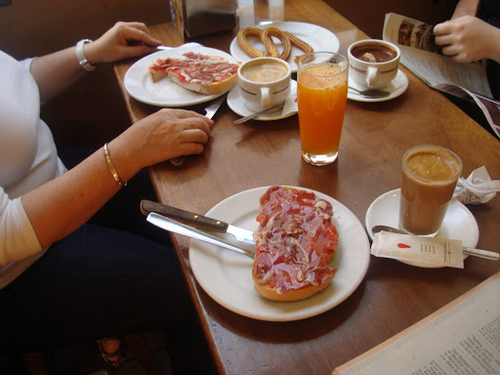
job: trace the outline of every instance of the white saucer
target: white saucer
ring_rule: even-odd
[[[227,97],[227,103],[230,109],[237,114],[243,117],[250,115],[254,112],[245,106],[245,102],[241,95],[241,89],[237,84],[229,93]],[[268,121],[283,119],[295,115],[298,111],[296,105],[286,105],[282,108],[279,108],[270,112],[265,113],[253,119],[253,120]],[[291,93],[286,102],[295,101],[297,94],[297,82],[293,79],[291,82]],[[291,108],[287,112],[285,108]]]
[[[450,203],[441,228],[436,237],[454,239],[462,241],[463,246],[475,248],[479,239],[479,230],[477,222],[472,214],[467,207],[460,202],[453,199]],[[374,200],[368,209],[365,218],[365,226],[369,236],[373,242],[374,236],[372,229],[374,225],[386,225],[398,228],[399,214],[400,188],[385,193]],[[405,262],[405,263],[420,267],[431,268],[427,265],[416,264]]]
[[[398,69],[398,72],[391,84],[381,90],[387,91],[391,94],[382,98],[370,98],[364,97],[357,93],[351,90],[350,92],[348,89],[348,99],[361,102],[382,102],[386,101],[391,100],[403,94],[406,90],[408,86],[408,79],[404,72]],[[349,76],[349,86],[362,90],[364,90],[352,81]]]

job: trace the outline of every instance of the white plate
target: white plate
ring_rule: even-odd
[[[454,239],[462,241],[463,246],[475,248],[479,239],[479,230],[477,222],[472,214],[467,207],[457,200],[451,200],[441,228],[436,237]],[[376,225],[386,225],[398,228],[399,224],[399,212],[400,188],[384,193],[372,202],[367,211],[365,218],[365,227],[371,239],[375,239],[371,228]],[[412,263],[408,262],[403,262],[412,265],[425,268],[433,268],[432,266]]]
[[[391,100],[403,94],[406,90],[408,86],[408,79],[404,72],[398,69],[398,72],[391,84],[381,90],[391,93],[387,97],[379,98],[370,98],[364,97],[352,90],[348,90],[348,99],[361,102],[382,102],[386,101]],[[363,90],[351,80],[349,76],[349,85],[360,90]]]
[[[338,52],[340,45],[339,41],[335,34],[324,28],[313,24],[298,22],[283,22],[271,24],[272,26],[284,31],[290,32],[311,46],[316,51],[323,51]],[[240,61],[244,62],[252,58],[241,49],[236,38],[234,38],[230,45],[230,52],[233,57]],[[294,61],[295,56],[304,54],[304,52],[293,45],[288,62],[291,66],[293,72],[297,72],[297,65]],[[266,51],[264,45],[257,38],[253,37],[249,39],[249,43],[256,48],[264,52]],[[281,42],[275,38],[275,44],[281,52]],[[260,25],[254,27],[264,29],[270,25]]]
[[[125,75],[124,80],[124,86],[129,95],[137,100],[151,105],[167,107],[182,107],[194,105],[210,101],[224,94],[216,95],[204,95],[185,89],[166,78],[154,83],[150,79],[148,68],[151,63],[160,58],[175,57],[179,57],[184,53],[192,51],[207,55],[220,56],[225,58],[232,63],[238,63],[231,55],[216,49],[204,47],[182,47],[169,50],[162,51],[146,56],[131,66]]]
[[[250,115],[254,112],[245,105],[245,101],[241,94],[241,89],[237,84],[229,93],[227,97],[227,102],[230,109],[237,114],[243,117]],[[290,105],[285,106],[291,110],[285,111],[284,107],[264,113],[252,120],[271,121],[286,118],[296,114],[298,112],[296,104],[291,103]],[[291,100],[295,101],[297,94],[297,83],[295,80],[291,80],[291,92],[287,101]]]
[[[273,302],[260,297],[254,288],[252,273],[253,260],[247,257],[219,247],[195,240],[190,241],[189,257],[192,270],[198,282],[208,295],[221,305],[234,312],[250,318],[268,321],[290,321],[303,319],[317,315],[329,310],[341,303],[355,291],[365,276],[369,263],[370,251],[368,238],[362,225],[350,210],[334,199],[324,194],[313,191],[318,197],[329,201],[333,205],[334,215],[332,221],[336,226],[339,233],[339,247],[331,266],[337,268],[337,272],[329,286],[321,292],[305,300],[296,302]],[[258,225],[256,218],[259,212],[259,199],[269,187],[260,187],[241,192],[225,199],[210,210],[206,215],[254,231]]]

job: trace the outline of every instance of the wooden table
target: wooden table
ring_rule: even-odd
[[[431,89],[403,67],[409,79],[409,87],[403,95],[393,100],[379,103],[363,103],[348,101],[339,157],[334,164],[324,167],[315,167],[301,161],[298,116],[274,122],[251,121],[240,125],[232,124],[239,117],[224,104],[216,115],[212,136],[203,155],[190,157],[181,169],[166,163],[152,167],[150,173],[159,198],[163,202],[198,213],[205,213],[216,204],[232,195],[251,188],[276,184],[301,186],[325,193],[344,204],[364,223],[365,214],[372,201],[385,192],[400,187],[401,156],[412,145],[427,143],[438,144],[453,150],[461,157],[464,166],[463,175],[467,176],[475,169],[484,165],[493,179],[500,179],[500,143],[439,93]],[[345,301],[331,310],[318,316],[295,322],[279,323],[254,320],[231,312],[211,299],[198,284],[191,271],[188,256],[189,239],[174,235],[178,254],[218,369],[221,374],[329,374],[336,367],[366,351],[420,320],[500,270],[500,263],[471,257],[465,261],[465,269],[429,269],[412,267],[392,260],[371,257],[369,269],[359,288]],[[340,53],[345,54],[350,43],[368,36],[320,0],[286,0],[285,20],[313,23],[333,31],[340,39]],[[500,197],[486,204],[469,208],[478,222],[480,233],[478,248],[500,251]],[[135,122],[158,109],[135,100],[122,90],[131,119]],[[204,45],[229,52],[229,44],[236,34],[228,32],[195,39]],[[180,45],[183,41],[176,33],[172,23],[151,27],[152,33],[169,45]],[[115,71],[122,89],[125,72],[134,61],[126,61],[115,65]],[[193,109],[203,113],[203,105]]]

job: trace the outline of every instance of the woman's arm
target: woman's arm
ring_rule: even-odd
[[[98,65],[104,63],[114,62],[126,58],[142,55],[151,52],[151,46],[156,46],[162,43],[151,37],[147,28],[143,23],[129,23],[119,22],[96,41],[84,45],[84,54],[88,61],[93,65]],[[76,47],[71,47],[64,50],[48,55],[37,58],[31,63],[31,72],[35,79],[38,85],[42,102],[46,102],[70,86],[87,72],[79,65],[79,61],[76,55]],[[140,42],[131,47],[128,42],[132,40]]]
[[[457,4],[451,19],[455,19],[464,16],[468,15],[471,16],[475,16],[477,15],[480,3],[480,0],[460,0]]]
[[[102,148],[71,170],[23,196],[22,203],[42,248],[64,237],[82,225],[112,197],[120,188],[110,172]],[[126,182],[141,169],[177,156],[201,153],[208,139],[213,121],[194,112],[183,110],[164,109],[136,123],[108,144],[109,151],[112,161],[121,180]]]

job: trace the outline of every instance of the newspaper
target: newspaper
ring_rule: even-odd
[[[440,47],[434,41],[433,26],[417,20],[394,13],[388,13],[385,18],[383,34],[383,39],[398,45],[401,51],[401,63],[425,82],[428,86],[451,95],[476,103],[482,111],[494,132],[500,139],[500,102],[492,99],[492,95],[488,83],[484,64],[478,62],[470,63],[456,63],[450,57],[443,55]]]
[[[332,375],[380,375],[393,374],[418,375],[500,374],[500,301],[498,297],[500,290],[500,271],[465,294],[409,328],[383,343],[334,370]]]

